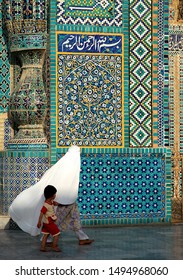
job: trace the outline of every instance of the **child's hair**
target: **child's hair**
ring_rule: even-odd
[[[57,190],[54,186],[50,185],[47,185],[44,190],[44,195],[46,200],[47,199],[51,197],[55,194],[56,194]]]

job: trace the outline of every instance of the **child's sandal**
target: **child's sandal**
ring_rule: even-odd
[[[49,251],[45,248],[41,247],[40,250],[42,252],[47,252]]]
[[[56,252],[61,252],[61,249],[58,247],[52,247],[52,249]]]

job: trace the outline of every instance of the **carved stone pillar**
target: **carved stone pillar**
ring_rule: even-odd
[[[46,144],[47,142],[43,127],[46,114],[47,102],[46,95],[44,87],[42,70],[47,43],[47,19],[46,15],[47,11],[47,0],[40,2],[37,0],[26,1],[22,0],[21,5],[19,0],[6,0],[6,19],[5,21],[9,39],[9,49],[11,54],[19,58],[21,65],[21,76],[17,85],[15,85],[10,98],[9,109],[9,117],[11,125],[19,131],[9,143],[11,147],[12,144]]]
[[[44,59],[45,50],[30,50],[26,51],[22,51],[17,54],[22,64],[22,72],[21,77],[18,84],[15,88],[10,98],[9,111],[9,118],[12,124],[14,123],[18,128],[18,132],[15,136],[10,142],[14,143],[18,141],[18,143],[27,141],[29,139],[33,142],[45,142],[45,137],[43,129],[43,125],[46,113],[46,109],[47,105],[46,95],[43,82],[42,73],[42,67]]]

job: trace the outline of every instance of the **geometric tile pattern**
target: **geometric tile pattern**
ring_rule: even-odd
[[[154,1],[153,0],[152,7],[152,55],[152,103],[152,144],[154,148],[158,147],[159,146],[158,127],[158,118],[157,120],[158,112],[158,90],[157,92],[158,84],[158,55],[156,49],[157,51],[159,41],[158,38],[158,31],[157,33],[158,27],[158,12],[157,14],[158,6],[158,0]]]
[[[180,91],[179,95],[180,93],[179,99],[180,97],[180,113],[181,111],[179,118],[180,118],[179,120],[180,124],[179,129],[180,137],[179,141],[180,139],[180,145],[179,143],[180,147],[179,145],[181,155],[183,155],[183,136],[182,132],[183,116],[183,112],[182,114],[183,110],[183,81],[182,77],[183,65],[183,56],[181,52],[180,61],[180,66],[179,64],[180,68]]]
[[[177,136],[177,134],[175,139],[175,135],[175,130],[174,132],[175,126],[175,114],[174,109],[176,104],[175,103],[175,97],[174,92],[176,80],[177,80],[174,75],[175,75],[175,57],[171,55],[172,53],[170,48],[170,56],[169,61],[170,67],[169,71],[170,75],[169,87],[169,91],[170,97],[169,95],[170,111],[171,118],[169,131],[170,135],[170,148],[173,150],[175,147],[175,143],[177,143],[177,150],[179,150],[180,142],[180,133],[178,136],[179,136],[177,140]],[[178,88],[178,91],[180,91],[180,88]],[[179,103],[179,107],[180,105],[182,103]],[[180,97],[181,96],[177,97],[180,98]],[[179,112],[178,113],[179,115]]]
[[[169,146],[169,101],[168,103],[169,95],[169,60],[168,56],[169,54],[168,47],[169,33],[168,23],[169,9],[168,9],[170,1],[166,0],[158,0],[158,24],[157,28],[158,38],[158,67],[157,71],[158,75],[158,142],[159,146]]]
[[[123,146],[122,136],[123,124],[122,114],[123,110],[122,105],[122,80],[123,75],[122,50],[122,37],[115,35],[111,36],[105,35],[76,34],[58,34],[57,77],[57,86],[58,90],[57,105],[57,143],[58,147],[67,146],[73,144],[81,146]],[[89,53],[95,52],[95,55]]]
[[[172,168],[172,191],[176,199],[172,203],[172,209],[174,216],[178,215],[177,218],[181,215],[181,210],[179,206],[182,195],[182,164],[180,156],[182,156],[183,152],[183,141],[182,130],[183,116],[182,112],[183,108],[183,85],[182,81],[183,61],[182,48],[183,30],[183,26],[170,25],[169,28],[169,93],[169,115],[170,117],[168,133],[169,133],[169,145],[173,152],[173,157],[172,164],[174,171]]]
[[[11,37],[11,40],[10,45],[11,51],[15,51],[20,49],[21,50],[27,50],[28,48],[33,49],[39,49],[46,48],[47,40],[47,35],[43,34],[31,34],[30,36],[22,34],[15,34],[15,35]]]
[[[49,167],[49,157],[41,157],[37,156],[35,157],[25,156],[21,156],[21,152],[19,156],[17,151],[17,156],[12,157],[4,155],[1,161],[3,165],[3,176],[4,180],[3,185],[3,214],[7,214],[9,206],[18,194],[25,189],[36,183],[40,179],[43,174]]]
[[[2,215],[3,209],[3,163],[2,156],[2,152],[0,152],[0,215]]]
[[[10,90],[10,65],[8,57],[7,46],[5,40],[5,31],[3,30],[2,21],[2,1],[0,1],[0,70],[1,68],[0,75],[0,113],[8,111],[7,110],[7,106],[9,98]]]
[[[79,191],[78,201],[80,208],[82,219],[134,218],[148,218],[165,217],[165,159],[163,154],[138,154],[134,155],[120,154],[81,154],[81,169]]]
[[[129,1],[130,10],[124,9],[123,16],[126,20],[126,26],[122,20],[122,1],[118,0],[111,1],[107,0],[100,1],[58,0],[56,4],[51,0],[51,30],[52,34],[51,49],[51,89],[55,96],[51,96],[51,114],[58,117],[57,122],[51,120],[53,126],[57,128],[57,135],[51,135],[52,148],[51,152],[52,162],[55,155],[59,157],[66,146],[72,143],[85,146],[82,150],[81,157],[81,170],[79,194],[78,201],[81,213],[81,218],[85,221],[112,219],[112,223],[115,218],[124,219],[129,218],[131,223],[137,219],[163,219],[171,216],[170,201],[171,192],[169,188],[170,180],[170,164],[167,160],[167,154],[157,149],[124,149],[124,125],[123,84],[128,83],[128,79],[124,81],[124,76],[128,78],[128,69],[130,79],[130,94],[125,100],[129,99],[129,117],[127,108],[125,117],[130,120],[130,129],[125,141],[130,143],[130,147],[147,147],[152,146],[152,103],[151,99],[152,85],[152,56],[151,51],[152,27],[151,8],[152,0]],[[32,146],[26,145],[27,149],[22,152],[21,146],[15,146],[16,152],[12,150],[0,154],[0,200],[3,195],[3,203],[0,202],[1,212],[7,213],[9,205],[19,192],[33,184],[38,180],[49,166],[49,160],[48,153],[40,150],[29,150]],[[129,49],[125,50],[125,58],[129,58],[130,64],[129,68],[123,70],[124,51],[124,44],[122,36],[121,50],[118,38],[123,32],[125,27],[125,39],[129,40]],[[159,44],[159,49],[162,53],[158,61],[160,68],[164,61],[163,45],[161,40]],[[62,30],[62,26],[65,31],[59,32],[58,43],[55,57],[55,29]],[[41,7],[45,1],[41,1],[40,11],[37,10],[37,15],[44,18]],[[163,20],[161,22],[162,9],[159,13],[159,25],[165,27]],[[163,106],[159,106],[159,114],[167,114]],[[160,100],[163,105],[163,84],[159,84],[162,88]],[[163,82],[164,69],[158,68],[162,74],[161,78]],[[110,138],[105,139],[100,136],[106,136],[105,128]],[[28,19],[32,17],[31,8],[29,8]],[[9,90],[9,80],[6,80],[6,89]],[[94,105],[96,96],[101,102]],[[79,89],[86,89],[85,94],[81,94]],[[85,138],[85,126],[89,134]],[[72,37],[75,43],[66,40]],[[0,101],[0,108],[4,109],[2,105],[4,101]],[[63,50],[62,38],[66,43]],[[57,81],[56,90],[54,81],[55,77]],[[163,129],[164,122],[158,126]],[[101,106],[99,112],[95,107]],[[30,47],[35,42],[30,41]],[[104,81],[104,86],[98,85]],[[159,0],[162,4],[167,1]],[[167,181],[165,190],[165,176]],[[84,126],[77,127],[78,123]],[[129,19],[129,32],[127,22]],[[66,124],[71,120],[71,125]],[[100,73],[103,77],[100,81]],[[100,121],[94,123],[94,119]],[[57,148],[54,146],[57,140]],[[159,35],[163,34],[161,29]],[[8,92],[4,91],[3,96]],[[108,43],[112,41],[112,46]]]
[[[182,134],[180,124],[182,124],[183,118],[182,114],[181,114],[183,106],[182,103],[182,97],[183,91],[182,82],[182,78],[181,74],[183,70],[183,62],[182,49],[183,31],[183,27],[170,26],[169,31],[169,87],[169,105],[170,103],[169,109],[170,114],[169,135],[169,141],[171,149],[175,148],[176,142],[179,150],[181,154],[183,153]],[[175,134],[175,128],[178,131]],[[179,101],[177,104],[177,99]],[[177,106],[179,109],[178,111]]]
[[[46,96],[44,96],[44,99],[47,99],[46,118],[44,124],[44,131],[48,139],[50,138],[49,123],[50,120],[49,109],[50,104],[49,99],[49,70],[49,59],[46,55],[46,58],[43,67],[43,82],[45,86],[44,92],[46,93]],[[48,147],[48,145],[43,143],[46,141],[43,139],[42,144],[40,140],[35,143],[35,139],[32,139],[32,144],[30,140],[30,139],[25,140],[24,138],[23,145],[20,140],[15,142],[15,140],[11,141],[11,144],[9,141],[8,148],[13,149],[32,149],[36,148],[36,151],[38,148],[43,149]],[[20,62],[18,59],[18,55],[17,55],[13,62],[13,75],[12,80],[13,88],[15,88],[15,85],[19,83],[22,71],[20,66]],[[26,90],[23,91],[23,86],[21,86],[22,92],[21,90],[21,95],[23,98],[23,100],[17,98],[16,101],[16,105],[21,106],[19,107],[23,108],[23,103],[25,106],[27,102],[31,100],[29,96],[25,101],[24,94],[26,94]],[[30,80],[27,79],[27,82],[31,82],[33,75],[32,75]],[[39,106],[42,104],[43,106],[43,98],[41,98],[41,102]],[[32,57],[33,61],[35,60],[34,54]],[[34,133],[35,130],[33,128],[32,132]],[[39,95],[41,91],[39,87],[39,89]],[[25,58],[24,63],[26,63],[26,59]],[[17,131],[15,131],[16,135]],[[18,104],[17,102],[18,99]]]
[[[138,223],[152,221],[163,221],[171,219],[171,206],[170,199],[172,195],[171,188],[171,149],[148,148],[154,145],[154,138],[157,146],[161,137],[162,141],[165,133],[163,120],[162,125],[158,123],[158,116],[166,116],[168,112],[162,106],[167,98],[162,98],[165,91],[164,84],[160,84],[158,78],[160,68],[167,61],[165,48],[167,42],[159,37],[168,30],[166,16],[162,15],[166,8],[167,0],[161,0],[119,1],[123,4],[122,15],[122,24],[103,23],[104,11],[97,15],[89,22],[94,11],[86,14],[84,10],[97,3],[105,3],[101,1],[77,1],[67,1],[57,0],[57,9],[52,5],[51,10],[51,69],[53,77],[57,80],[56,89],[53,82],[51,92],[53,100],[57,99],[52,108],[52,127],[56,124],[57,133],[52,129],[52,143],[51,150],[53,155],[52,162],[54,163],[55,157],[65,154],[66,140],[62,147],[58,144],[59,130],[63,125],[59,124],[58,119],[63,122],[63,112],[64,101],[68,101],[68,95],[65,99],[66,92],[63,80],[58,81],[62,73],[71,66],[71,59],[75,69],[80,58],[82,62],[88,56],[109,56],[109,53],[97,52],[95,47],[91,50],[95,53],[90,53],[92,38],[86,42],[84,36],[102,35],[123,34],[125,39],[123,44],[122,59],[125,65],[121,72],[123,76],[121,85],[125,85],[121,95],[124,100],[122,123],[125,133],[125,140],[122,146],[96,146],[94,141],[91,146],[83,145],[84,139],[77,143],[82,146],[80,184],[78,202],[82,220],[87,225],[104,224]],[[55,48],[57,52],[56,59],[56,66],[61,65],[55,76]],[[65,44],[61,46],[60,42],[65,35]],[[163,132],[160,138],[158,133],[163,127]],[[73,77],[70,81],[79,81]],[[77,34],[84,35],[78,39]],[[165,3],[164,10],[160,8]],[[160,58],[158,51],[162,51]],[[70,64],[67,67],[67,58]],[[165,81],[168,74],[165,72]],[[76,6],[81,9],[76,10]],[[159,104],[159,94],[161,95]],[[57,111],[55,116],[55,106]],[[82,84],[81,90],[84,88]],[[143,147],[142,151],[139,147]],[[160,31],[158,36],[159,27]]]
[[[113,0],[115,1],[105,0],[98,1],[92,0],[93,1],[88,0],[84,1],[72,0],[57,0],[57,24],[71,24],[76,25],[80,24],[84,25],[88,24],[89,25],[112,26],[118,26],[118,27],[122,26],[122,0]]]
[[[34,138],[42,138],[42,143],[47,142],[44,136],[43,126],[47,104],[43,105],[47,102],[46,98],[44,86],[42,78],[42,68],[47,42],[47,19],[41,19],[46,15],[45,11],[47,8],[47,1],[27,1],[25,0],[16,2],[16,0],[6,1],[4,20],[5,20],[4,24],[6,27],[8,35],[8,44],[10,57],[15,56],[13,52],[16,51],[16,55],[21,63],[22,70],[19,84],[15,86],[10,97],[9,104],[9,118],[14,125],[19,129],[15,137],[15,142],[12,138],[11,143],[24,143],[26,137],[26,144],[30,138],[30,143],[35,143],[37,139]],[[33,119],[33,123],[29,121]],[[44,112],[42,115],[42,108]],[[35,104],[36,108],[33,108]],[[35,115],[37,116],[35,121]]]
[[[0,149],[1,151],[7,148],[8,142],[10,140],[12,132],[12,130],[10,126],[10,122],[9,124],[7,113],[0,113]]]
[[[4,124],[4,142],[3,140],[4,144],[4,149],[7,149],[8,147],[8,143],[9,141],[12,137],[13,132],[11,126],[10,127],[10,123],[8,119],[9,118],[6,118]]]
[[[50,143],[51,132],[50,127],[50,65],[49,50],[47,50],[46,56],[43,68],[43,79],[45,86],[45,90],[47,98],[47,111],[44,125],[44,129],[48,143],[49,145]]]
[[[136,147],[141,146],[147,147],[152,145],[152,123],[151,119],[152,115],[151,111],[152,107],[151,96],[152,85],[151,68],[152,61],[151,54],[152,56],[151,47],[151,0],[141,1],[134,1],[130,1],[130,98],[130,147]]]
[[[29,20],[34,19],[38,20],[47,19],[47,1],[43,0],[32,0],[34,1],[28,0],[7,0],[6,3],[5,10],[6,8],[6,18],[7,20],[11,19],[16,20],[20,20],[24,19]],[[22,27],[23,25],[23,21],[21,26]],[[29,29],[30,31],[30,27],[29,25]]]
[[[41,49],[37,50],[31,49],[30,51],[28,45],[28,51],[19,51],[17,55],[22,63],[22,74],[18,84],[15,88],[11,95],[9,105],[9,117],[11,121],[14,125],[18,127],[18,132],[15,137],[17,139],[12,139],[10,143],[31,143],[35,144],[38,142],[47,143],[43,130],[43,123],[46,115],[47,103],[44,85],[42,75],[42,65],[44,58],[44,52],[46,51]],[[29,70],[27,72],[27,66]]]

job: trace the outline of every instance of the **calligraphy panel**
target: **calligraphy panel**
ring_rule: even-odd
[[[68,146],[72,144],[82,146],[93,146],[106,147],[108,146],[123,147],[123,108],[122,79],[123,75],[122,36],[120,35],[113,36],[93,35],[96,47],[93,46],[93,53],[89,53],[88,39],[91,35],[77,34],[69,34],[58,33],[57,48],[57,90],[58,94],[57,113],[57,147]],[[99,42],[103,45],[105,36],[105,47],[99,46]],[[80,42],[78,46],[76,40]],[[82,47],[82,53],[79,47]],[[103,51],[99,53],[99,49]]]
[[[106,0],[88,0],[84,1],[78,0],[57,0],[57,24],[87,24],[92,25],[111,26],[115,26],[122,27],[122,0],[112,0],[114,1]]]
[[[80,52],[84,51],[86,53],[107,53],[118,54],[122,54],[122,38],[120,34],[120,36],[114,35],[100,35],[74,34],[75,33],[69,34],[64,34],[60,33],[62,34],[58,34],[57,41],[58,39],[58,52]]]

